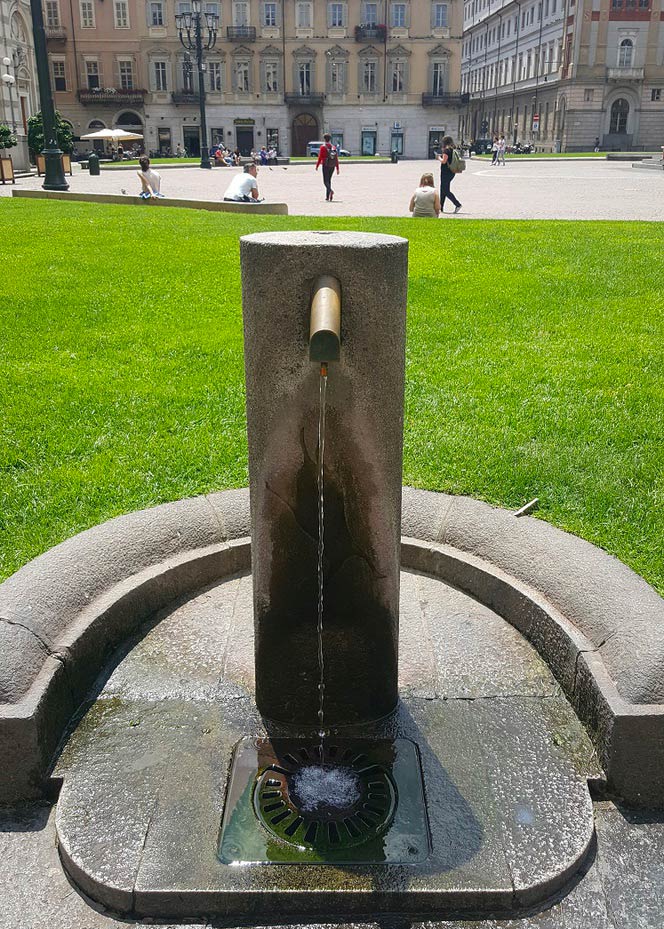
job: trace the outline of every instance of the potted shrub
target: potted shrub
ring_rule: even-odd
[[[31,157],[37,165],[39,175],[44,174],[44,159],[42,153],[45,144],[44,139],[43,125],[41,111],[28,118],[28,145]],[[63,153],[63,170],[71,175],[71,153],[73,149],[73,136],[71,126],[61,118],[60,112],[55,111],[55,126],[58,146]]]
[[[13,164],[9,149],[17,145],[17,140],[15,135],[6,124],[0,124],[0,175],[3,185],[8,181],[15,183]]]

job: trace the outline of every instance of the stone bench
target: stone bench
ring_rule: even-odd
[[[610,788],[634,806],[664,807],[664,600],[639,576],[607,553],[538,519],[524,517],[469,499],[404,488],[402,522],[402,566],[441,578],[484,603],[515,626],[544,657],[595,742]],[[250,569],[250,522],[248,490],[232,490],[162,505],[116,518],[77,535],[28,563],[0,586],[0,804],[42,796],[48,790],[48,771],[62,735],[110,655],[160,608],[230,574]]]
[[[219,212],[279,215],[288,215],[288,205],[284,203],[264,202],[255,204],[240,202],[210,201],[174,198],[153,199],[145,200],[137,196],[114,194],[88,193],[67,191],[55,191],[18,189],[13,191],[13,196],[32,199],[48,199],[100,203],[117,203],[153,207],[175,207]]]

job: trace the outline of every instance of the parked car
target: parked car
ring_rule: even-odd
[[[314,141],[307,143],[307,155],[314,157],[317,157],[321,146],[326,143],[322,141]],[[340,157],[349,157],[351,153],[345,149],[337,146],[337,150]]]
[[[493,140],[489,138],[479,139],[473,140],[470,144],[470,151],[474,154],[484,154],[491,153],[492,149]]]

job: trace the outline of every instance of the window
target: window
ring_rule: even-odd
[[[584,89],[584,102],[593,102],[594,94],[594,90],[592,89]]]
[[[662,89],[660,88],[651,88],[651,102],[661,101],[661,97]]]
[[[345,73],[346,67],[344,61],[336,60],[332,60],[329,65],[329,78],[328,89],[331,94],[343,94],[345,91]]]
[[[149,24],[154,27],[162,27],[164,24],[164,13],[163,0],[152,0],[149,9]]]
[[[406,81],[407,63],[404,61],[394,61],[392,67],[391,89],[393,93],[402,94],[406,92]]]
[[[190,0],[180,0],[177,4],[177,13],[191,13],[191,4]]]
[[[640,9],[646,9],[644,10],[650,9],[650,0],[639,0],[639,4],[638,4]]]
[[[277,6],[276,2],[265,2],[263,5],[263,26],[268,27],[277,27]]]
[[[52,63],[52,68],[54,87],[55,92],[62,92],[67,90],[66,80],[65,61],[63,60],[54,60]]]
[[[433,96],[442,96],[445,92],[445,76],[446,70],[443,62],[434,62],[432,68],[432,92]]]
[[[97,60],[86,60],[85,65],[87,86],[89,90],[99,89],[100,85],[99,65]]]
[[[267,145],[268,149],[274,149],[278,154],[279,150],[279,130],[274,128],[267,128],[266,131]]]
[[[46,27],[49,29],[58,29],[60,26],[60,21],[59,8],[57,0],[46,0],[45,6],[46,18]]]
[[[311,62],[300,62],[298,65],[298,90],[300,95],[305,96],[309,96],[311,93]]]
[[[377,90],[377,62],[374,60],[364,60],[361,66],[361,92],[365,94],[374,94]]]
[[[371,27],[375,27],[378,23],[378,11],[376,2],[366,2],[362,4],[361,15],[362,24]]]
[[[132,90],[134,85],[133,68],[133,61],[126,59],[118,62],[120,88],[124,90]]]
[[[222,63],[219,61],[208,61],[209,87],[210,92],[220,92],[223,90]]]
[[[434,3],[433,8],[433,29],[445,29],[447,26],[447,3]]]
[[[277,61],[266,61],[264,66],[265,70],[265,92],[270,93],[277,93],[279,90],[279,81],[278,79],[279,69]]]
[[[129,23],[128,0],[114,0],[114,24],[116,29],[129,29]]]
[[[233,26],[249,26],[249,4],[246,2],[233,2]]]
[[[310,2],[297,2],[297,17],[296,22],[297,28],[306,29],[311,28],[312,18],[312,8]]]
[[[164,92],[168,90],[167,81],[167,61],[153,61],[154,85],[154,89],[157,91]]]
[[[93,0],[80,0],[80,6],[81,28],[95,28],[95,17]]]
[[[633,57],[633,43],[631,39],[624,39],[620,44],[618,58],[618,67],[628,68],[632,67]]]
[[[338,2],[332,2],[328,4],[328,24],[330,28],[340,28],[345,26],[345,4]]]
[[[622,134],[626,132],[627,128],[627,120],[629,112],[629,105],[627,100],[623,98],[619,98],[612,104],[610,116],[610,133]]]
[[[191,94],[194,92],[193,77],[193,63],[189,55],[185,55],[182,61],[182,86],[185,93]]]
[[[219,25],[221,22],[221,12],[219,3],[214,0],[211,2],[205,2],[203,5],[203,10],[204,12],[213,14],[219,18]]]
[[[406,4],[401,2],[396,2],[391,4],[390,13],[390,25],[394,28],[406,28]]]
[[[250,89],[249,62],[247,61],[237,61],[235,67],[235,83],[237,92],[242,93],[248,93]]]

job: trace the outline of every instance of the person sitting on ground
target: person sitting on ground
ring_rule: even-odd
[[[277,152],[274,146],[268,150],[268,164],[277,164]]]
[[[435,187],[434,177],[432,173],[424,173],[421,178],[419,185],[414,192],[410,200],[409,209],[413,217],[429,217],[438,218],[440,214],[441,205],[439,195]]]
[[[255,164],[251,163],[244,166],[244,170],[241,174],[237,174],[232,180],[224,195],[224,201],[229,202],[242,202],[255,203],[260,202],[259,197],[258,185],[256,180],[258,169]]]
[[[261,165],[265,166],[268,162],[268,154],[265,146],[262,146],[259,152],[259,156]]]
[[[214,156],[215,164],[219,166],[223,163],[223,153],[220,147],[217,146],[214,151]]]
[[[160,191],[161,176],[150,166],[150,159],[144,155],[139,161],[140,169],[137,174],[141,182],[142,189],[139,196],[144,199],[157,198],[164,198],[164,196]]]

